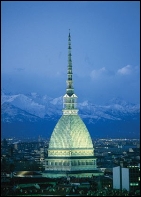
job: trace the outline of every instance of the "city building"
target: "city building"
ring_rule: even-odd
[[[130,165],[126,167],[123,167],[121,164],[120,166],[114,167],[113,170],[113,189],[121,189],[119,190],[127,189],[125,190],[130,191],[134,192],[138,190],[140,190],[140,165]]]
[[[99,174],[104,175],[101,171],[97,169],[96,158],[94,155],[94,149],[91,137],[84,123],[78,114],[77,103],[77,97],[74,92],[72,74],[73,76],[72,70],[71,47],[71,37],[69,31],[68,42],[68,57],[67,80],[67,84],[66,93],[63,98],[63,114],[56,125],[51,136],[49,143],[48,152],[48,156],[45,160],[45,171],[44,176],[51,177],[71,176],[80,177],[90,177],[94,174],[98,176]]]

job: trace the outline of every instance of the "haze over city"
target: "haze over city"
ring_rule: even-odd
[[[15,94],[22,93],[37,92],[38,94],[47,95],[55,98],[64,95],[66,86],[67,72],[68,34],[70,28],[72,47],[72,55],[73,77],[75,93],[79,96],[79,101],[87,99],[97,104],[101,104],[115,97],[120,97],[127,101],[139,104],[139,98],[140,88],[139,82],[140,72],[139,63],[140,59],[139,52],[139,36],[140,30],[139,19],[140,7],[139,9],[140,2],[135,1],[119,2],[91,2],[87,1],[73,2],[51,2],[46,1],[44,2],[34,1],[30,2],[18,1],[6,2],[2,1],[2,35],[1,39],[2,59],[1,63],[2,91],[9,93],[11,92]]]

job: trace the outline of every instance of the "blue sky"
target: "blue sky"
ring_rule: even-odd
[[[36,92],[42,95],[47,95],[53,97],[58,97],[65,94],[67,74],[68,38],[69,28],[71,33],[73,76],[74,86],[75,92],[79,99],[79,101],[88,100],[96,104],[102,104],[115,97],[120,97],[127,101],[135,103],[139,103],[140,97],[140,1],[77,1],[73,2],[69,1],[11,1],[2,1],[1,14],[1,50],[1,64],[2,90],[6,92],[16,93],[23,93]]]

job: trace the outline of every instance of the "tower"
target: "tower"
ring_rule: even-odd
[[[49,142],[48,153],[48,158],[46,158],[45,168],[46,176],[51,177],[71,176],[80,177],[91,177],[92,174],[99,175],[100,173],[96,166],[96,158],[94,155],[94,149],[91,137],[84,123],[78,114],[77,103],[77,97],[74,92],[73,83],[73,79],[71,51],[71,37],[69,31],[68,42],[68,58],[67,77],[67,81],[66,93],[63,98],[63,113],[61,117],[57,123],[54,129]]]

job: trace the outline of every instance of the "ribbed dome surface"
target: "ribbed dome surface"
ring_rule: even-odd
[[[93,146],[91,138],[89,133],[84,123],[80,117],[78,116],[80,115],[62,115],[62,117],[61,117],[56,125],[52,134],[51,137],[49,144],[49,149],[67,149],[80,148],[84,148],[88,149],[89,148],[93,148]]]

